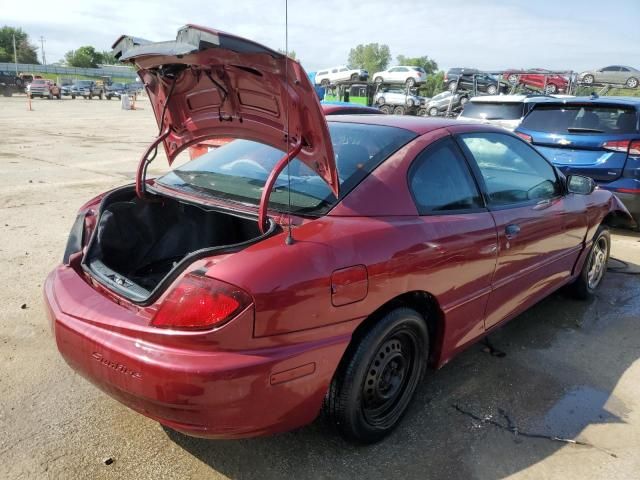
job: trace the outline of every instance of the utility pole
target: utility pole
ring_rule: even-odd
[[[14,60],[16,75],[18,75],[17,56],[16,42],[15,38],[15,34],[14,33],[12,37],[13,39],[13,44],[14,56]]]
[[[40,38],[41,42],[42,52],[42,57],[43,65],[46,65],[46,57],[44,47],[44,38],[42,35]]]

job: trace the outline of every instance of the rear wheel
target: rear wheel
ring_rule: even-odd
[[[383,83],[383,78],[379,76],[375,78],[374,82],[377,84],[379,84]]]
[[[556,85],[551,83],[552,84],[548,84],[545,88],[545,93],[550,94],[556,94],[558,89]]]
[[[359,80],[359,75],[354,73],[354,74],[351,75],[351,81],[355,81]]]
[[[465,105],[468,101],[469,100],[468,97],[464,96],[460,98],[460,103],[461,105]]]
[[[489,85],[487,88],[487,93],[491,95],[495,95],[497,92],[497,86],[495,85]]]
[[[385,103],[385,98],[381,96],[381,97],[378,98],[376,102],[380,105],[384,105]]]
[[[421,108],[417,110],[416,115],[419,116],[427,116],[427,110],[425,108]]]
[[[594,82],[594,76],[589,74],[583,77],[582,82],[585,84],[593,84]]]
[[[321,86],[327,87],[329,84],[330,83],[328,79],[322,79],[320,85],[321,83]]]
[[[410,88],[416,85],[416,80],[415,79],[410,77],[406,80],[405,85]]]
[[[507,79],[509,83],[513,85],[517,84],[519,79],[518,75],[514,74],[510,74]]]
[[[424,319],[415,311],[407,308],[398,308],[385,315],[349,347],[332,381],[325,403],[325,409],[331,421],[346,439],[361,443],[372,443],[380,440],[390,433],[403,416],[425,371],[429,347],[429,338]]]
[[[626,86],[629,88],[637,88],[639,83],[638,79],[631,77],[626,82]]]
[[[594,295],[597,288],[600,284],[606,272],[610,249],[610,234],[608,228],[604,226],[600,226],[596,233],[589,253],[585,261],[582,269],[579,275],[570,286],[572,292],[577,298],[586,299]]]
[[[438,114],[438,109],[435,107],[433,107],[429,109],[429,115],[432,116],[437,116]]]

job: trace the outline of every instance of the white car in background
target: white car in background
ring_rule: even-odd
[[[354,69],[343,65],[318,71],[315,76],[315,84],[325,86],[341,81],[366,81],[369,75],[367,71],[362,69]]]
[[[382,83],[399,83],[404,84],[410,87],[423,82],[426,81],[427,75],[425,71],[422,67],[408,66],[396,66],[380,72],[376,72],[373,76],[374,82],[379,84]]]
[[[394,88],[382,88],[379,92],[375,94],[373,101],[375,105],[385,105],[385,104],[397,106],[405,106],[410,108],[414,107],[418,107],[425,104],[429,99],[416,95],[401,88]]]
[[[518,127],[524,117],[529,111],[534,103],[544,102],[549,99],[571,97],[567,95],[555,95],[534,94],[530,95],[491,95],[477,96],[472,98],[464,105],[463,110],[457,118],[460,120],[467,120],[499,126],[511,131]]]

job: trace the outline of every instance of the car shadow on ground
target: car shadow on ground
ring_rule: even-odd
[[[224,441],[196,439],[165,429],[174,442],[218,472],[235,479],[326,478],[386,478],[400,475],[406,478],[500,478],[532,466],[562,448],[589,450],[589,454],[602,456],[602,462],[617,461],[617,454],[606,437],[586,435],[585,428],[598,423],[624,422],[629,409],[613,392],[621,377],[639,356],[640,334],[637,323],[637,313],[640,309],[640,277],[610,270],[596,297],[588,301],[574,300],[561,291],[549,297],[490,336],[495,352],[480,344],[474,345],[439,371],[430,373],[418,392],[406,417],[390,437],[377,445],[355,446],[342,441],[322,417],[309,426],[290,433],[255,439]],[[640,266],[631,264],[628,269],[640,270]]]

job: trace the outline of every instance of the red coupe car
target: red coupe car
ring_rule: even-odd
[[[173,42],[152,43],[122,36],[114,47],[117,58],[134,64],[148,91],[161,133],[142,156],[136,183],[97,196],[81,208],[70,235],[62,263],[46,279],[44,294],[58,349],[70,366],[117,400],[171,428],[197,437],[226,438],[261,435],[292,429],[312,422],[323,408],[344,437],[360,442],[378,441],[398,424],[425,372],[448,362],[454,355],[562,286],[570,285],[578,295],[587,296],[597,288],[605,273],[610,243],[608,226],[630,219],[623,205],[608,191],[597,189],[588,177],[563,176],[528,143],[502,129],[452,120],[376,115],[323,115],[313,88],[301,66],[277,52],[247,40],[207,28],[186,25]],[[171,162],[181,150],[212,137],[234,137],[232,141],[155,180],[145,179],[146,168],[161,143]]]
[[[504,72],[502,77],[512,84],[519,84],[541,90],[549,94],[554,94],[567,91],[568,85],[568,81],[566,77],[561,75],[556,74],[544,69],[534,69],[525,71],[515,70]]]

